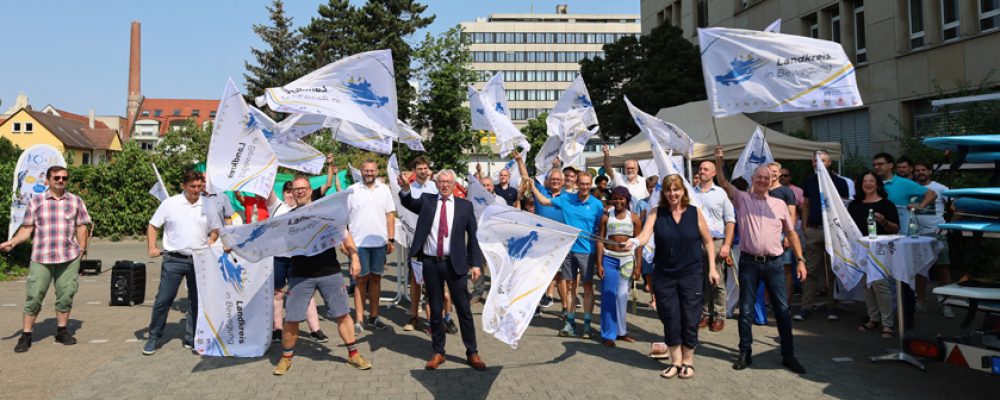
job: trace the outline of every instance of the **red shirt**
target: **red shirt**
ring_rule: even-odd
[[[244,224],[248,224],[253,222],[252,218],[255,207],[256,207],[256,217],[257,221],[262,221],[268,218],[269,215],[266,203],[266,199],[253,195],[243,195],[241,203],[245,209],[244,218]]]

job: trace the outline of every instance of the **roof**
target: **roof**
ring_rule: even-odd
[[[84,129],[83,132],[89,142],[93,145],[92,149],[103,150],[111,150],[117,136],[117,131],[112,129]]]
[[[159,132],[160,136],[166,135],[172,121],[194,119],[197,124],[201,125],[213,119],[212,114],[217,111],[220,101],[216,100],[192,99],[167,99],[143,98],[140,104],[140,108],[134,117],[133,126],[129,128],[134,131],[134,121],[141,119],[150,119],[155,120],[160,123]],[[198,116],[193,115],[193,110],[199,110]],[[156,116],[155,110],[161,110],[160,116]],[[174,115],[175,110],[179,111],[179,115]],[[143,116],[143,112],[147,112],[149,115]]]
[[[181,109],[185,108],[198,109],[203,112],[216,111],[219,104],[219,100],[187,99],[169,99],[145,98],[142,103],[140,110],[149,110],[160,109],[170,113],[175,109]]]
[[[82,115],[73,113],[63,110],[59,109],[55,109],[61,117],[72,120],[81,122],[89,127],[89,116]],[[94,129],[110,129],[105,123],[95,119]]]
[[[82,149],[109,149],[114,142],[115,131],[107,128],[99,129],[89,129],[88,122],[79,121],[75,119],[57,116],[39,111],[23,110],[26,112],[60,140],[66,147]]]

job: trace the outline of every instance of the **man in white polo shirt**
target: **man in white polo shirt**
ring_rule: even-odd
[[[623,186],[628,189],[633,199],[647,199],[650,195],[646,188],[645,178],[638,174],[639,170],[639,166],[637,161],[633,159],[626,160],[624,167],[624,173],[625,177],[623,180],[621,175],[614,172],[611,166],[609,148],[606,144],[602,148],[604,155],[604,168],[606,173],[611,178],[608,184],[612,187]],[[633,212],[635,206],[639,201],[633,202]]]
[[[387,254],[391,254],[394,248],[395,224],[394,213],[396,209],[389,187],[377,180],[378,166],[374,160],[368,159],[361,164],[362,182],[357,182],[350,187],[353,191],[349,197],[350,217],[349,229],[357,245],[361,266],[354,295],[356,319],[357,323],[365,325],[375,330],[384,330],[388,327],[379,318],[380,279],[383,274]],[[364,320],[364,308],[366,297],[369,302],[370,319]],[[356,332],[361,325],[355,325]]]
[[[155,353],[166,323],[167,315],[175,299],[182,279],[186,279],[190,306],[186,318],[185,334],[182,343],[185,348],[193,349],[194,330],[198,304],[196,278],[191,250],[208,246],[210,228],[203,210],[204,199],[200,196],[205,183],[204,175],[195,171],[188,171],[182,178],[182,193],[168,198],[161,203],[152,217],[147,228],[147,238],[148,254],[150,258],[163,257],[159,287],[153,306],[147,341],[142,350],[143,354],[150,355]],[[157,247],[158,230],[162,228],[164,232],[163,250]]]

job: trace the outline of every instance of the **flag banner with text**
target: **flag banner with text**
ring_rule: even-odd
[[[707,93],[713,116],[722,117],[742,113],[815,111],[859,106],[863,105],[857,86],[855,70],[840,43],[801,36],[765,31],[758,31],[728,28],[699,28],[697,34],[701,51],[703,74]]]
[[[211,247],[193,250],[198,296],[198,311],[195,340],[195,349],[201,356],[258,357],[264,355],[271,343],[271,330],[274,310],[273,301],[273,258],[268,257],[256,262],[245,260],[235,255],[226,253],[219,244]]]
[[[279,166],[296,170],[315,175],[321,173],[326,156],[299,138],[294,138],[287,134],[281,134],[279,125],[265,113],[255,107],[249,106],[250,112],[260,126],[263,133],[275,154],[277,158]]]
[[[815,171],[819,180],[819,187],[823,221],[825,248],[830,257],[831,263],[831,269],[845,288],[849,291],[855,287],[865,274],[864,267],[858,262],[867,260],[864,246],[859,245],[861,237],[861,233],[848,212],[830,175],[822,161],[817,155]]]
[[[482,216],[477,235],[478,241],[491,275],[492,283],[482,314],[483,330],[515,349],[528,326],[543,295],[581,231],[577,229],[534,214],[528,213],[503,205],[496,204],[487,207]]]
[[[55,165],[65,166],[67,165],[61,152],[52,146],[45,144],[37,144],[29,147],[20,154],[14,171],[11,198],[11,215],[8,233],[8,241],[14,235],[23,222],[25,212],[32,197],[43,193],[48,189],[46,176],[48,168]]]
[[[233,81],[229,79],[217,112],[209,147],[206,165],[207,191],[211,193],[221,193],[227,191],[238,191],[249,192],[266,198],[270,194],[278,168],[277,158],[267,140],[256,117],[251,112]]]
[[[256,223],[225,227],[221,232],[220,237],[224,244],[236,254],[251,261],[258,261],[267,257],[280,256],[287,257],[300,255],[307,256],[314,255],[340,244],[344,239],[349,220],[348,213],[348,196],[354,191],[344,190],[324,197],[306,206],[300,207],[291,212]]]

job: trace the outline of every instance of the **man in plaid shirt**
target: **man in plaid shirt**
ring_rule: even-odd
[[[26,352],[31,346],[32,329],[51,281],[55,281],[57,327],[56,342],[73,346],[77,341],[67,329],[73,299],[79,286],[78,273],[81,257],[86,254],[91,220],[83,200],[79,197],[67,191],[68,173],[64,166],[52,166],[47,170],[46,177],[48,188],[44,193],[32,197],[24,216],[23,224],[11,240],[0,244],[0,251],[6,252],[32,238],[32,253],[26,287],[27,295],[24,310],[22,334],[15,348],[14,352]]]

